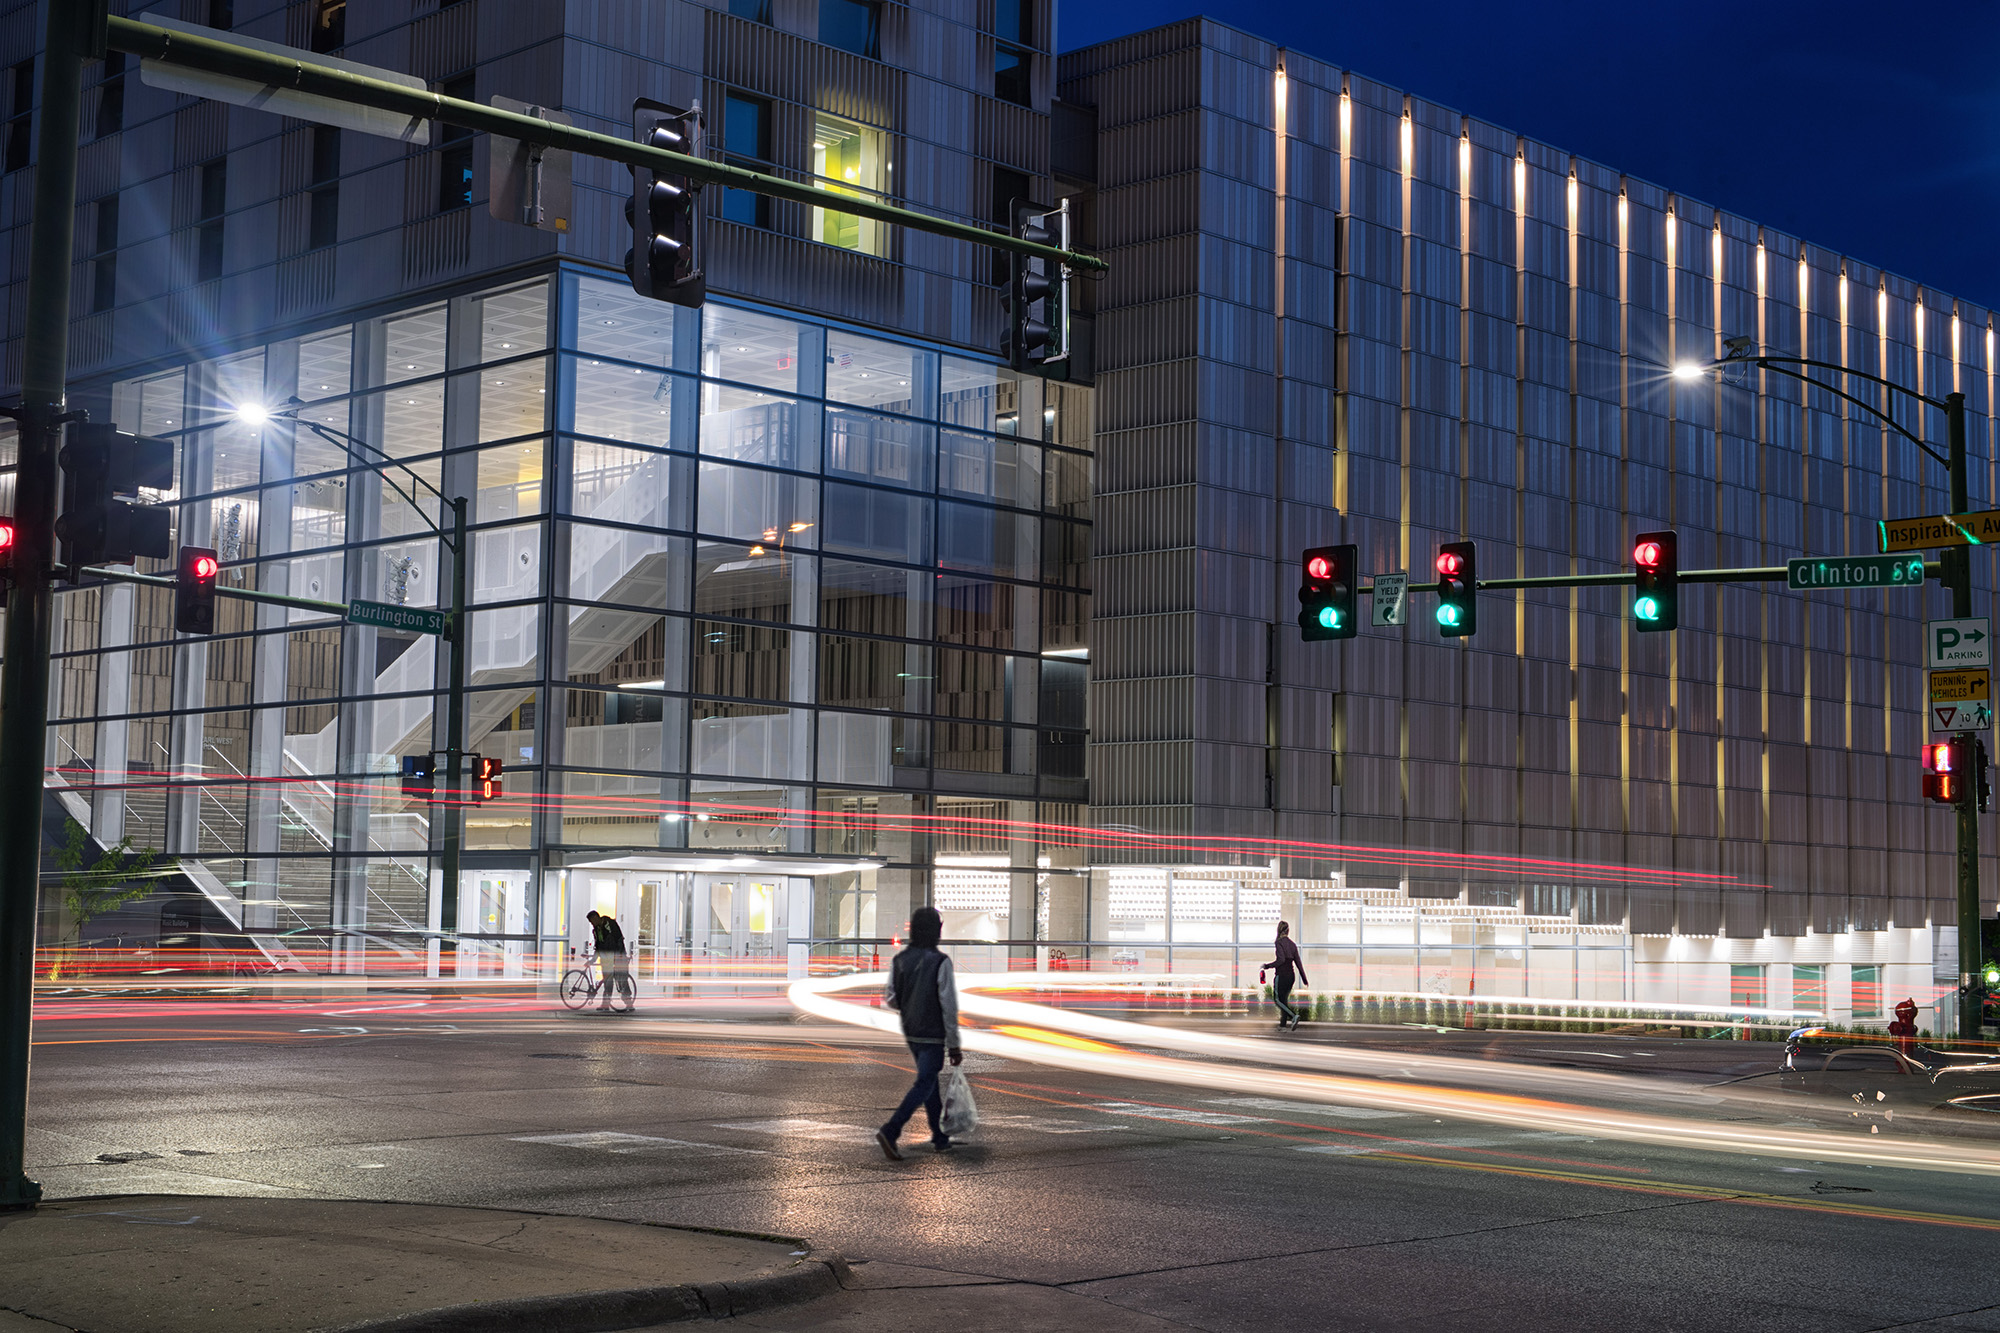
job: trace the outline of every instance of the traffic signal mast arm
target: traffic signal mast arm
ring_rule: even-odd
[[[812,207],[831,207],[824,188],[439,94],[304,60],[241,47],[221,36],[208,37],[114,16],[108,18],[106,46],[115,50],[192,69],[327,97],[335,100],[498,135],[518,141],[690,178],[697,183],[731,187]],[[1015,253],[1042,257],[1077,271],[1100,272],[1109,269],[1105,260],[974,225],[956,222],[848,193],[845,186],[837,198],[840,212]]]
[[[1476,590],[1634,585],[1638,579],[1635,570],[1616,573],[1567,575],[1476,580]],[[1682,583],[1787,582],[1788,567],[1771,567],[1727,568],[1678,571],[1678,581]],[[1406,591],[1438,593],[1442,585],[1433,583],[1408,583]],[[1932,561],[1925,564],[1927,578],[1940,578],[1942,568],[1939,562]],[[1374,588],[1371,583],[1358,589],[1361,594],[1373,596]]]

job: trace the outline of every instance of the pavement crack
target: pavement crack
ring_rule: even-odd
[[[1955,1320],[1974,1315],[2000,1311],[2000,1303],[1930,1315],[1919,1319],[1872,1327],[1861,1333],[1891,1333],[1895,1330],[1927,1327],[1944,1320]]]

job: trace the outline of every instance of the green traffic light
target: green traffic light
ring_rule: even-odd
[[[1988,963],[1983,970],[1983,981],[1989,987],[2000,986],[2000,964]]]
[[[1335,629],[1339,627],[1340,618],[1337,609],[1331,606],[1320,608],[1317,618],[1320,625],[1327,629]]]
[[[1456,627],[1461,621],[1461,609],[1456,605],[1447,603],[1439,606],[1436,612],[1436,617],[1439,624],[1446,627]]]
[[[1657,598],[1647,595],[1637,599],[1634,605],[1634,611],[1639,619],[1647,621],[1655,621],[1659,619],[1661,614],[1661,607]]]

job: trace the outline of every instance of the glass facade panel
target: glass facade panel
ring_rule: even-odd
[[[452,557],[432,527],[449,518],[428,487],[472,499],[467,748],[507,764],[503,796],[466,810],[466,846],[520,857],[520,869],[469,868],[460,887],[463,970],[504,976],[533,963],[505,937],[567,929],[539,919],[542,879],[565,848],[865,856],[891,864],[840,874],[811,914],[841,937],[906,922],[912,904],[944,891],[985,939],[1022,931],[1031,877],[1007,836],[950,840],[950,854],[1001,857],[934,884],[928,820],[947,811],[977,821],[1036,818],[1035,801],[969,796],[988,773],[1017,796],[1038,774],[1038,710],[1082,736],[1079,689],[1043,683],[1038,651],[1041,446],[1014,437],[1023,410],[1040,410],[1040,383],[956,353],[713,300],[699,312],[638,299],[619,282],[562,270],[555,276],[435,303],[111,386],[118,421],[178,440],[182,534],[217,546],[230,584],[336,602],[359,598],[425,608],[448,602]],[[244,887],[243,926],[306,931],[292,943],[330,968],[378,965],[357,932],[423,931],[436,916],[440,814],[395,777],[403,756],[442,746],[450,646],[437,636],[341,623],[327,613],[223,599],[212,640],[177,639],[165,590],[127,586],[67,595],[55,743],[70,773],[134,779],[94,800],[119,831]],[[733,948],[779,948],[786,881],[747,874],[699,891],[663,875],[652,900],[729,913],[718,938]],[[233,408],[297,394],[300,420],[243,426]],[[934,768],[952,770],[959,795],[931,795]],[[941,467],[938,418],[951,427]]]

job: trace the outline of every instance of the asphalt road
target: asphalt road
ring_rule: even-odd
[[[2000,1330],[2000,1179],[1705,1153],[1280,1099],[1223,1096],[968,1056],[986,1125],[960,1153],[933,1157],[914,1133],[910,1161],[884,1161],[870,1135],[908,1081],[904,1053],[855,1031],[789,1024],[770,1006],[705,1024],[528,1011],[410,1001],[252,1012],[253,1006],[45,1006],[37,1032],[29,1161],[49,1193],[274,1193],[480,1205],[711,1226],[804,1237],[853,1259],[868,1289],[753,1321],[760,1328],[1107,1328]],[[1319,1039],[1416,1044],[1552,1065],[1651,1064],[1675,1081],[1719,1081],[1773,1065],[1777,1048],[1544,1034],[1407,1034],[1325,1029]],[[1783,1117],[1783,1104],[1744,1108],[1744,1116]]]

